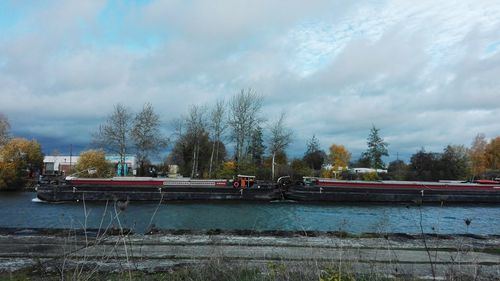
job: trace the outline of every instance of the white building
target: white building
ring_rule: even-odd
[[[79,156],[45,156],[43,161],[44,165],[44,169],[43,169],[45,174],[54,174],[55,172],[67,174],[70,170],[70,169],[76,165],[79,159]]]
[[[376,173],[387,173],[388,171],[384,169],[380,169],[366,168],[353,168],[349,170],[357,174],[371,173],[375,172]]]
[[[137,167],[137,160],[135,156],[131,155],[126,155],[124,160],[127,165],[133,169],[136,169]],[[119,155],[106,155],[105,158],[108,161],[113,164],[116,164],[120,163],[121,159]]]
[[[44,174],[50,174],[59,173],[67,175],[71,169],[76,166],[80,157],[78,156],[45,156],[43,161],[44,163]],[[125,163],[129,173],[133,173],[137,167],[137,162],[136,157],[128,154],[125,158]],[[117,167],[120,162],[120,155],[106,155],[105,157],[114,167],[116,172]]]
[[[131,155],[126,155],[124,161],[125,162],[124,169],[126,169],[125,175],[127,175],[131,174],[136,175],[137,164],[137,160],[135,156]],[[123,172],[118,170],[122,167],[120,166],[121,158],[119,155],[106,155],[105,158],[108,161],[113,164],[115,172],[119,175]]]
[[[334,168],[332,164],[326,164],[322,166],[323,169],[330,170],[334,170]],[[349,167],[347,166],[345,167],[337,167],[337,171],[342,172],[340,171],[349,170]]]

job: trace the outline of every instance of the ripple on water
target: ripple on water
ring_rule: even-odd
[[[164,204],[131,202],[125,211],[119,214],[120,222],[138,232],[146,230],[152,222],[157,228],[172,229],[242,229],[265,230],[298,230],[336,231],[340,230],[357,233],[378,231],[393,232],[420,233],[420,216],[422,216],[423,230],[431,232],[438,231],[444,234],[454,233],[493,234],[500,234],[500,206],[463,206],[407,208],[403,205],[386,206],[372,205],[322,204],[305,204],[285,202],[261,203],[222,202],[214,203],[191,202],[175,203],[168,202]],[[113,204],[97,203],[86,203],[87,217],[86,223],[83,203],[65,203],[59,204],[47,203],[36,199],[35,193],[0,194],[0,227],[30,227],[79,228],[86,224],[89,227],[98,227],[104,216],[104,225],[118,225],[117,221],[112,219],[116,216]],[[464,218],[472,219],[470,226],[465,227]]]

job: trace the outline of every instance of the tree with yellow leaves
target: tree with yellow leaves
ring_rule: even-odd
[[[486,171],[488,163],[486,155],[486,148],[488,144],[485,138],[485,134],[478,134],[475,138],[469,151],[469,156],[471,161],[472,175],[476,177],[483,175]]]
[[[91,178],[102,177],[111,177],[113,174],[112,164],[105,159],[105,155],[104,151],[100,150],[89,150],[81,153],[77,164],[75,168],[79,177],[87,177]]]
[[[219,176],[222,178],[227,178],[227,179],[231,178],[237,174],[237,165],[236,161],[231,161],[231,160],[223,163],[223,166],[219,173]]]
[[[351,153],[342,145],[332,144],[329,149],[330,153],[329,158],[330,158],[330,162],[332,166],[332,169],[327,171],[323,171],[322,176],[327,177],[332,177],[337,171],[341,171],[345,169],[347,169],[349,162],[351,158]]]
[[[26,184],[26,180],[35,176],[35,171],[40,171],[43,164],[43,156],[40,145],[37,141],[33,140],[30,141],[23,138],[13,138],[0,148],[0,189],[8,189],[21,188]]]
[[[335,170],[339,170],[347,168],[350,160],[351,158],[351,153],[342,145],[332,144],[330,147],[330,160],[332,165]]]
[[[497,137],[491,140],[487,145],[485,150],[486,154],[486,157],[487,165],[490,169],[495,170],[500,170],[500,136],[497,136]]]

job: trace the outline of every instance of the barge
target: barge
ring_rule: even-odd
[[[426,203],[500,203],[500,182],[496,181],[480,181],[471,183],[467,182],[420,182],[398,181],[350,181],[320,178],[310,177],[304,177],[303,181],[294,184],[288,187],[284,192],[284,197],[289,200],[299,201],[328,202],[361,202],[384,203],[415,203],[419,204]]]
[[[184,178],[124,177],[104,178],[82,178],[68,177],[61,182],[55,181],[41,182],[37,187],[37,197],[41,200],[51,202],[74,201],[154,201],[191,200],[234,200],[257,201],[269,201],[281,198],[281,190],[274,184],[255,181],[255,177],[240,175],[236,180],[203,180]]]
[[[304,177],[302,181],[291,183],[289,177],[281,177],[276,183],[256,181],[254,176],[239,175],[235,180],[206,180],[183,178],[125,177],[103,178],[82,178],[68,177],[61,181],[54,180],[42,181],[37,188],[37,196],[40,200],[52,202],[75,201],[183,201],[187,200],[198,201],[212,200],[270,201],[283,199],[300,202],[390,203],[483,203],[496,204],[500,203],[500,182],[496,181],[458,182],[453,181],[445,182],[376,181],[350,181],[311,177]]]

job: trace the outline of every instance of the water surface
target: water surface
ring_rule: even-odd
[[[112,201],[107,205],[103,202],[82,204],[82,202],[58,203],[34,202],[35,193],[21,192],[19,193],[0,193],[0,227],[53,228],[96,228],[100,226],[107,227],[128,227],[141,234],[152,224],[161,229],[187,229],[196,230],[217,229],[282,230],[345,231],[353,233],[374,232],[389,232],[420,233],[422,230],[427,233],[451,234],[456,233],[489,234],[500,234],[500,205],[488,205],[440,206],[436,205],[419,207],[412,205],[396,204],[372,205],[332,204],[306,204],[290,202],[253,203],[243,202],[180,202],[161,204],[132,202],[122,211]],[[471,219],[470,227],[465,224],[464,219]]]

